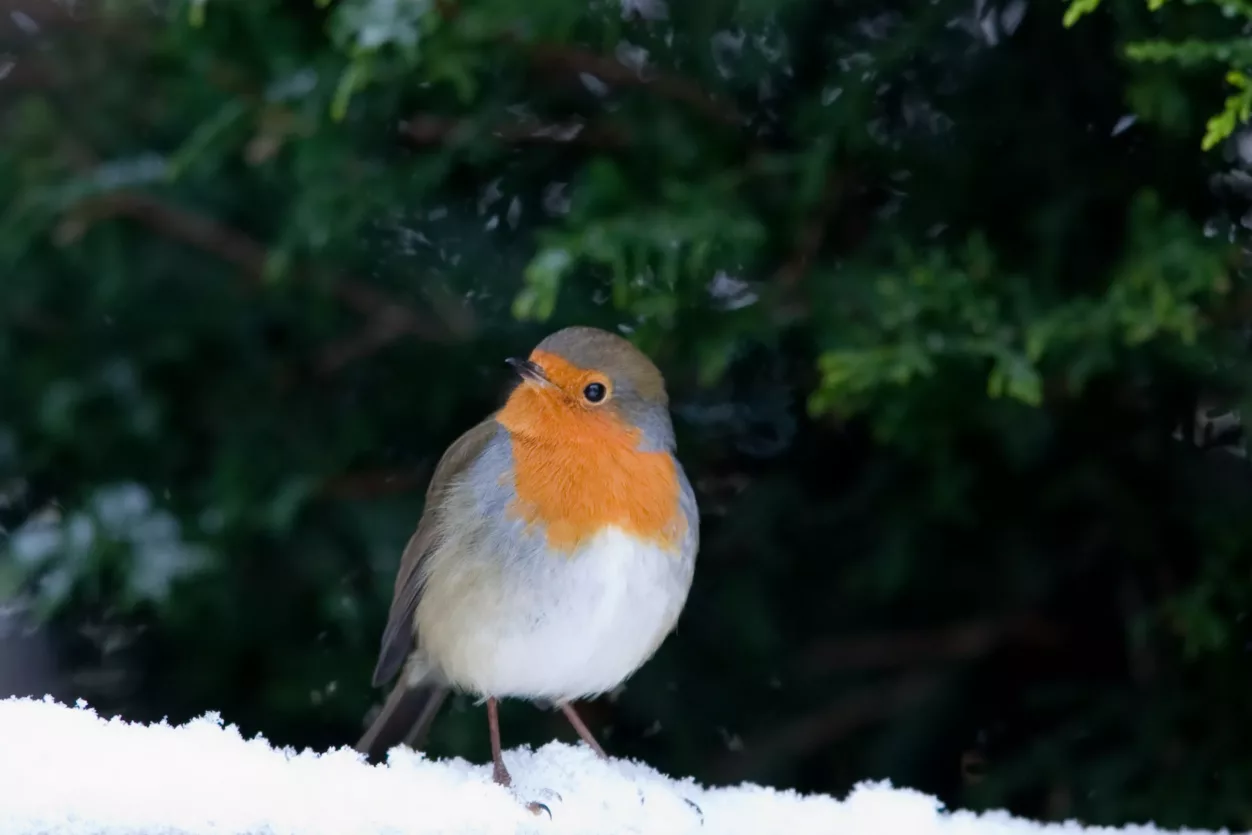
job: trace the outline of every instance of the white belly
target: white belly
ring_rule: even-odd
[[[571,556],[534,553],[497,574],[476,572],[479,582],[457,585],[471,589],[454,615],[444,608],[442,622],[431,622],[419,615],[419,633],[428,658],[454,686],[485,696],[553,699],[559,701],[592,696],[616,688],[654,653],[674,625],[686,597],[691,575],[681,556],[638,541],[617,529],[608,529]]]

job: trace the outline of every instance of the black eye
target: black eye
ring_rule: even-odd
[[[584,388],[583,393],[586,400],[592,403],[597,403],[603,400],[607,393],[604,385],[597,382],[591,382]]]

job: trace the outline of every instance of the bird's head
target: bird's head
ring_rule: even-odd
[[[624,337],[592,327],[571,327],[556,332],[541,341],[526,359],[514,358],[507,360],[523,380],[511,395],[502,413],[503,422],[516,436],[551,437],[561,433],[571,441],[594,441],[628,434],[637,436],[639,448],[655,450],[673,448],[673,433],[664,378],[653,362]]]

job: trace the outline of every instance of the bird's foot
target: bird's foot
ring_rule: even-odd
[[[541,789],[535,792],[549,802],[547,804],[538,800],[533,800],[526,803],[526,807],[532,814],[537,815],[542,813],[546,813],[550,820],[553,818],[550,805],[554,800],[558,802],[562,800],[561,795],[554,790],[546,789]]]

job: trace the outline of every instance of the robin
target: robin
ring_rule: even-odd
[[[591,327],[570,327],[548,336],[526,358],[506,360],[522,379],[501,408],[457,439],[440,459],[428,488],[423,514],[402,556],[372,683],[377,687],[400,674],[381,711],[355,747],[374,761],[400,740],[418,748],[450,689],[485,698],[495,783],[508,787],[512,781],[501,755],[497,700],[511,697],[558,705],[582,740],[603,758],[606,754],[570,703],[612,690],[643,666],[673,629],[689,593],[698,545],[698,510],[694,493],[678,460],[663,376],[653,363],[624,337]]]

